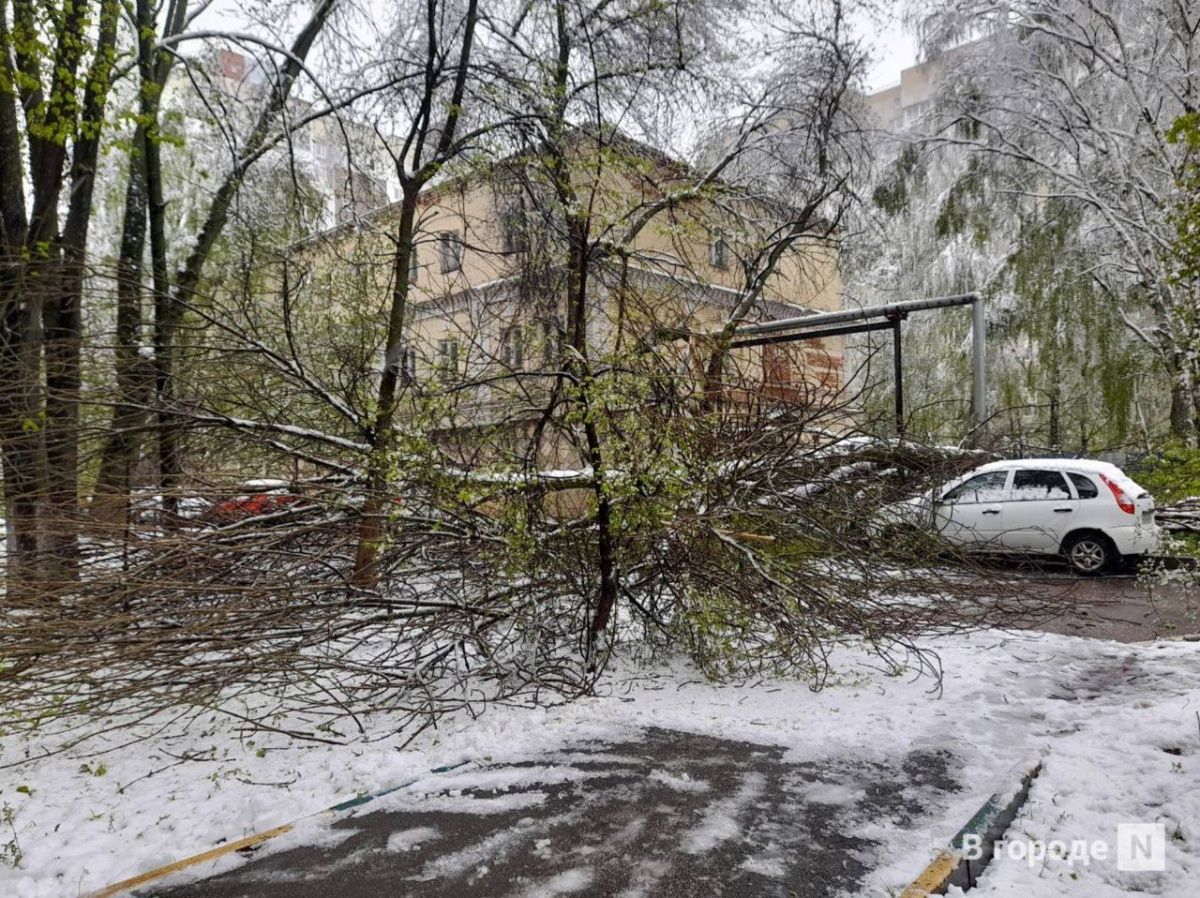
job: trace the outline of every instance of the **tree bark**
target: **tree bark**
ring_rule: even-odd
[[[415,215],[420,192],[420,184],[405,184],[393,265],[394,285],[385,342],[384,361],[377,401],[376,413],[369,437],[372,450],[368,461],[367,488],[362,515],[353,578],[354,585],[367,588],[377,581],[376,562],[384,531],[383,509],[387,499],[388,471],[394,440],[394,423],[397,389],[402,362],[404,327],[409,288],[410,262],[413,246]]]
[[[24,601],[36,569],[37,537],[36,474],[34,437],[22,424],[35,413],[28,350],[30,310],[23,292],[22,266],[27,226],[20,126],[13,91],[0,91],[0,224],[3,228],[0,264],[0,454],[2,458],[7,550],[6,594],[10,603]],[[12,43],[5,13],[7,7],[0,4],[0,64],[9,80],[13,74],[9,64]]]
[[[1169,419],[1170,433],[1173,438],[1190,445],[1195,445],[1197,438],[1197,422],[1193,420],[1193,391],[1189,388],[1188,375],[1186,371],[1186,361],[1182,354],[1167,354],[1167,371],[1170,381],[1170,406]]]
[[[38,303],[20,278],[7,275],[0,300],[3,316],[0,322],[0,445],[2,449],[6,529],[7,536],[6,597],[11,604],[21,604],[35,596],[41,569],[39,551],[39,506],[43,492],[43,444],[41,431],[37,341],[34,331]]]
[[[114,53],[119,7],[117,0],[105,0],[100,9],[101,18],[95,53],[88,74],[79,129],[73,149],[70,178],[71,188],[67,218],[62,235],[61,285],[43,309],[46,394],[46,449],[47,481],[45,542],[48,562],[56,579],[67,581],[77,578],[79,547],[78,451],[79,447],[80,357],[82,342],[82,308],[88,233],[92,210],[97,160]]]
[[[59,207],[65,172],[67,135],[77,136],[78,118],[74,100],[75,82],[85,43],[82,39],[83,9],[62,16],[61,27],[55,32],[48,97],[43,87],[43,46],[34,6],[28,2],[14,3],[12,30],[0,9],[0,64],[8,88],[0,92],[0,218],[3,222],[3,273],[0,277],[0,435],[10,555],[7,564],[7,589],[10,600],[22,601],[36,592],[45,572],[40,551],[42,506],[46,497],[46,412],[41,391],[42,312],[61,289]],[[22,143],[28,148],[28,192],[33,202],[26,218],[24,194],[27,181],[21,155]],[[16,112],[17,93],[25,111],[25,129]]]
[[[141,357],[142,288],[147,209],[145,166],[146,128],[143,122],[135,131],[130,153],[121,241],[116,265],[117,281],[117,302],[115,363],[118,398],[113,410],[109,431],[102,452],[100,468],[91,503],[92,517],[101,525],[123,526],[127,523],[133,470],[139,457],[142,429],[146,421],[152,381],[147,380],[144,361]]]

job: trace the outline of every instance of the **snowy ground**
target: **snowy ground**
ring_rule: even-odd
[[[586,784],[599,751],[626,758],[642,745],[641,760],[626,763],[626,785],[641,779],[640,795],[676,796],[682,809],[677,831],[660,823],[654,833],[677,844],[656,875],[674,877],[714,851],[740,851],[738,869],[758,876],[765,895],[808,866],[794,856],[805,844],[793,831],[776,838],[774,855],[762,822],[792,788],[791,800],[829,807],[828,824],[812,834],[824,852],[835,835],[849,840],[847,857],[859,872],[851,893],[882,896],[905,885],[1000,783],[996,777],[1030,757],[1045,754],[1045,767],[1009,837],[1039,841],[1115,841],[1118,822],[1166,823],[1166,873],[1119,872],[1115,856],[1090,861],[997,859],[973,895],[1101,897],[1134,892],[1193,897],[1200,870],[1200,645],[1181,643],[1140,647],[1066,637],[985,633],[936,641],[946,672],[943,695],[930,694],[928,680],[889,677],[870,669],[851,651],[838,658],[839,676],[820,694],[792,681],[721,687],[697,681],[682,667],[643,672],[636,682],[614,677],[605,696],[554,709],[495,709],[477,721],[461,720],[400,753],[383,740],[346,746],[295,744],[274,736],[240,740],[223,720],[179,738],[113,736],[109,751],[58,755],[0,771],[0,895],[71,897],[228,840],[312,813],[358,793],[410,783],[408,787],[357,812],[397,814],[376,850],[410,854],[419,869],[466,883],[478,880],[500,848],[532,857],[557,850],[535,823],[558,810],[564,784]],[[714,773],[710,787],[687,787],[678,755],[653,753],[663,730],[768,747],[761,766],[728,767],[724,787]],[[508,891],[518,894],[610,895],[584,852],[567,865],[527,865]],[[400,825],[404,813],[461,812],[479,810],[477,838],[460,838],[456,852],[437,848],[438,825]],[[364,827],[321,817],[268,849],[276,856],[300,845],[333,846]],[[0,764],[10,765],[45,747],[8,736],[0,749]],[[896,785],[905,802],[869,802],[863,797],[887,783]],[[235,858],[203,869],[209,875],[245,863]],[[449,774],[428,774],[431,767],[468,763]],[[370,732],[386,733],[387,720],[367,721]],[[942,762],[947,783],[929,782]]]

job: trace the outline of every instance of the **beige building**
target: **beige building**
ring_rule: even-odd
[[[866,99],[867,107],[873,114],[878,126],[887,131],[903,132],[917,129],[933,109],[941,76],[955,56],[968,49],[976,46],[977,42],[973,41],[948,50],[940,56],[902,70],[899,82],[868,95]]]
[[[553,202],[543,201],[536,172],[508,160],[484,173],[451,178],[425,192],[418,213],[415,257],[411,262],[407,343],[400,359],[403,383],[414,391],[448,396],[447,428],[454,431],[537,417],[559,364],[567,317],[563,246]],[[623,239],[632,223],[665,192],[687,183],[683,167],[633,143],[634,150],[596,176],[579,164],[574,186],[591,211],[592,235],[598,245],[617,247],[589,269],[587,329],[590,358],[599,363],[651,358],[696,385],[707,336],[719,329],[745,292],[744,257],[761,250],[787,211],[762,202],[696,200],[658,213],[629,242]],[[743,402],[806,403],[840,388],[842,377],[841,340],[738,349],[731,366],[729,392]],[[323,282],[333,289],[350,275],[365,287],[366,301],[384,313],[393,283],[394,230],[398,205],[380,208],[358,227],[344,226],[309,240],[304,251],[324,271]],[[815,236],[787,252],[766,285],[751,322],[841,308],[842,294],[835,249]]]

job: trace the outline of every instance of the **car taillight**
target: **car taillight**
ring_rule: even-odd
[[[1127,514],[1133,515],[1136,511],[1134,501],[1122,490],[1120,486],[1101,473],[1100,478],[1105,485],[1110,489],[1120,509]]]

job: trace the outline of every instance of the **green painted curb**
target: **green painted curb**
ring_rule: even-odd
[[[994,856],[995,844],[1004,834],[1029,795],[1033,781],[1042,770],[1043,758],[1015,769],[1018,778],[1016,791],[1006,791],[993,794],[952,838],[947,849],[942,849],[925,869],[901,894],[901,898],[926,898],[930,895],[944,894],[951,885],[956,886],[965,891],[976,885],[979,877]],[[981,853],[978,858],[965,858],[963,849],[966,836],[979,836]]]

